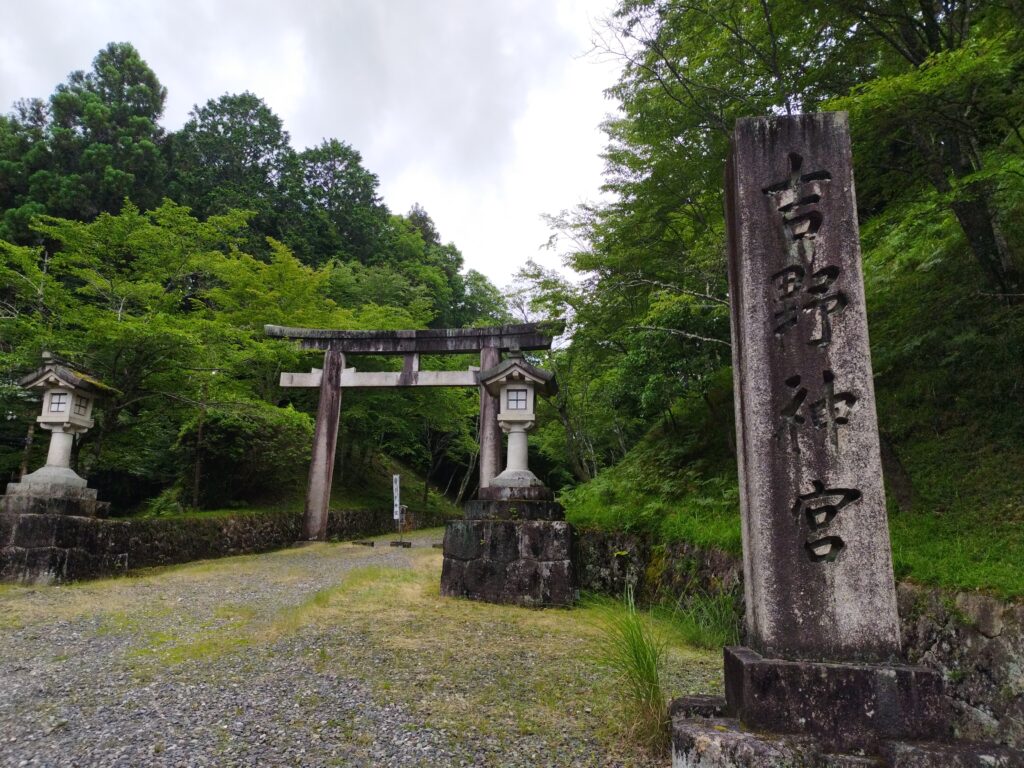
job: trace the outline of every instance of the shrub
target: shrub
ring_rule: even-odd
[[[186,455],[182,480],[186,497],[190,497],[194,482],[197,452],[200,462],[199,507],[214,508],[235,503],[251,503],[285,497],[301,485],[309,463],[313,428],[311,417],[290,408],[280,408],[261,402],[246,402],[235,408],[211,410],[202,417],[202,441],[198,440],[200,417],[195,417],[182,428],[177,445]]]

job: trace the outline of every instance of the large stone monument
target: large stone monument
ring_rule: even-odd
[[[564,510],[547,487],[529,470],[527,435],[536,422],[535,405],[538,395],[553,395],[557,389],[552,375],[528,363],[515,351],[507,360],[477,374],[482,389],[498,401],[497,421],[508,436],[506,468],[478,491],[477,498],[465,504],[465,519],[448,523],[445,534],[441,589],[442,595],[529,606],[568,605],[575,601],[577,589],[572,555],[574,542],[572,528],[564,519]]]
[[[847,119],[843,112],[788,117],[738,120],[725,174],[737,437],[744,561],[747,647],[725,648],[725,701],[681,700],[674,703],[673,752],[675,766],[932,765],[894,756],[910,742],[945,738],[948,729],[940,674],[932,670],[899,664],[900,640],[876,420]],[[879,756],[847,759],[835,755],[848,752]]]

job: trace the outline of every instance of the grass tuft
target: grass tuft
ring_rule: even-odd
[[[664,607],[655,608],[654,613],[665,619],[676,633],[681,641],[692,646],[712,650],[716,650],[725,646],[738,644],[740,639],[740,619],[736,597],[731,593],[719,593],[713,594],[698,590],[694,591],[684,590],[684,597],[676,606],[668,608]]]
[[[658,636],[647,619],[636,610],[632,588],[627,588],[623,604],[599,604],[597,613],[602,642],[596,660],[610,667],[617,675],[622,699],[621,704],[630,737],[654,753],[665,753],[669,743],[669,723],[666,701],[661,682],[661,673],[665,658],[667,645],[664,639]]]

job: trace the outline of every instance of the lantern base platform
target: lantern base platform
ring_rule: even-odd
[[[490,485],[479,489],[476,500],[467,503],[474,504],[480,501],[554,501],[554,494],[549,488],[542,486],[520,487],[511,487]]]
[[[573,558],[575,534],[571,525],[561,520],[535,519],[510,520],[482,519],[469,519],[448,522],[443,545],[444,559],[441,578],[441,594],[450,597],[463,597],[487,602],[535,607],[572,605],[579,596]],[[550,505],[555,502],[532,502],[533,504]],[[520,501],[521,506],[531,503]],[[492,504],[512,502],[486,502]]]
[[[45,469],[55,469],[46,467],[27,476],[19,483],[8,483],[5,496],[0,497],[0,513],[7,514],[67,515],[81,517],[105,516],[110,507],[109,503],[97,501],[97,490],[85,487],[85,481],[80,485],[69,485],[60,480],[51,482],[46,479],[49,475],[41,474]]]
[[[54,489],[61,487],[86,489],[87,481],[69,468],[46,465],[35,471],[24,476],[21,480],[20,485],[45,486],[49,489]],[[55,490],[47,490],[52,495],[59,492]]]
[[[949,732],[949,714],[940,673],[927,667],[901,664],[869,664],[792,661],[764,657],[749,648],[729,647],[724,649],[725,665],[726,712],[749,729],[777,733],[813,736],[826,750],[839,752],[853,750],[876,752],[885,740],[927,740],[944,738]],[[682,702],[673,711],[681,712]]]
[[[556,501],[534,501],[530,502],[513,500],[499,501],[473,500],[465,504],[465,517],[469,520],[502,520],[506,521],[525,520],[544,520],[555,521],[564,519],[564,508]]]
[[[538,478],[530,470],[510,470],[506,469],[490,481],[492,486],[512,489],[544,487],[543,482]]]
[[[95,518],[62,514],[11,513],[4,510],[4,503],[13,497],[0,497],[0,582],[47,584],[126,572],[129,545],[126,538],[121,538],[128,530],[124,524]]]

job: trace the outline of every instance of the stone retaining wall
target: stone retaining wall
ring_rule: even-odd
[[[1003,601],[978,593],[948,591],[901,582],[897,586],[903,653],[909,663],[929,666],[942,672],[955,716],[954,725],[959,738],[989,740],[1024,749],[1024,603]],[[699,547],[683,542],[655,547],[642,536],[594,531],[579,531],[577,565],[580,590],[621,595],[628,584],[643,602],[676,601],[680,595],[696,590],[714,594],[726,591],[737,595],[737,605],[742,612],[742,563],[739,557],[719,550]]]
[[[123,519],[103,519],[51,514],[0,514],[0,581],[48,583],[121,574],[134,569],[272,550],[290,546],[300,539],[302,514],[298,512],[256,512],[213,516]],[[349,538],[385,533],[393,528],[391,509],[365,510],[332,510],[329,515],[328,538]],[[418,521],[425,525],[438,525],[442,520],[425,519]]]

